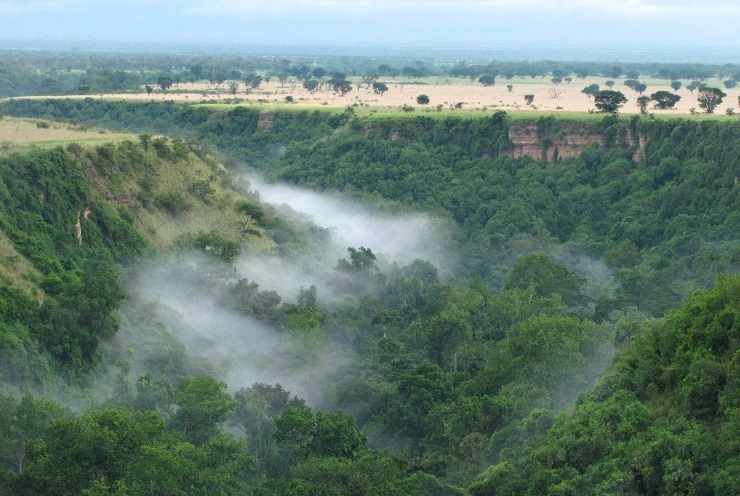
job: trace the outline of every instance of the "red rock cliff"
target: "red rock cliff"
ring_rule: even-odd
[[[518,157],[527,156],[537,160],[552,162],[563,158],[580,156],[584,148],[596,142],[600,148],[604,146],[603,137],[598,134],[591,134],[586,131],[567,134],[550,139],[545,143],[538,137],[537,124],[526,124],[520,125],[512,124],[509,129],[509,138],[515,146],[504,153],[505,156]],[[631,134],[627,136],[627,146],[632,147],[636,146],[637,142]],[[636,153],[636,158],[643,146]]]

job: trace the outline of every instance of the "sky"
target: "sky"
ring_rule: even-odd
[[[201,43],[324,46],[449,46],[460,47],[527,46],[605,47],[623,45],[641,48],[667,47],[697,49],[704,47],[724,47],[738,52],[740,45],[740,0],[352,0],[50,0],[0,0],[1,40],[27,40],[147,43],[153,46],[164,43]]]

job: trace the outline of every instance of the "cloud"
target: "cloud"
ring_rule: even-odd
[[[5,15],[9,16],[12,15],[18,15],[23,13],[23,9],[15,2],[9,1],[0,1],[0,15]]]
[[[318,404],[323,400],[315,387],[345,363],[344,357],[328,344],[315,349],[305,349],[302,342],[289,334],[241,313],[236,313],[218,302],[218,285],[198,277],[187,279],[187,275],[211,273],[213,261],[194,254],[188,256],[167,257],[143,262],[137,277],[130,281],[131,289],[141,301],[157,304],[150,307],[159,320],[167,324],[178,340],[184,344],[190,356],[191,366],[198,367],[199,362],[207,365],[206,372],[213,373],[226,382],[232,391],[260,382],[271,384],[279,383],[291,392]],[[150,372],[145,369],[137,370],[151,360],[158,361],[167,359],[169,349],[151,348],[140,342],[128,342],[122,341],[135,350],[139,361],[135,367],[135,373]]]
[[[268,2],[247,4],[238,0],[207,0],[187,9],[189,13],[201,15],[219,15],[241,16],[247,18],[287,18],[297,16],[316,17],[346,15],[369,15],[386,14],[392,16],[411,16],[427,17],[439,15],[466,16],[473,15],[486,18],[515,16],[520,17],[541,17],[555,13],[569,12],[592,16],[602,13],[632,17],[700,13],[728,14],[738,12],[740,8],[735,1],[717,0],[705,2],[694,0],[604,0],[596,3],[591,0],[519,0],[515,2],[508,0],[464,0],[453,2],[446,0],[377,0],[373,1],[339,0],[279,0]]]
[[[34,2],[19,4],[18,2],[10,1],[0,1],[0,15],[22,15],[31,12],[59,11],[66,8],[66,3],[58,1]]]
[[[336,195],[323,194],[306,189],[284,184],[267,184],[256,176],[251,176],[248,181],[259,193],[263,201],[278,205],[285,205],[311,219],[313,223],[331,231],[331,246],[326,248],[346,257],[346,248],[363,246],[371,249],[378,255],[405,265],[417,258],[428,260],[443,271],[455,263],[448,254],[449,240],[439,232],[442,231],[439,221],[421,213],[408,213],[397,215],[384,212],[372,205],[346,199]]]

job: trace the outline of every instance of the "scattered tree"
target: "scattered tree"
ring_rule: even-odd
[[[244,79],[245,83],[249,85],[250,88],[255,89],[259,88],[263,80],[263,79],[260,75],[256,74],[249,74],[244,77]]]
[[[591,84],[583,89],[581,92],[587,95],[589,99],[595,94],[599,92],[600,88],[598,84]]]
[[[285,101],[290,104],[294,103],[294,97],[291,95],[289,95],[285,97]]]
[[[623,83],[631,89],[641,94],[645,91],[647,87],[646,84],[640,82],[635,79],[628,79]]]
[[[384,83],[375,81],[372,85],[373,92],[382,96],[388,89],[388,86]]]
[[[228,82],[228,88],[229,92],[233,95],[237,95],[236,94],[238,91],[240,84],[237,80],[232,80]]]
[[[597,110],[601,112],[617,113],[620,108],[629,100],[619,91],[607,90],[603,90],[594,94],[594,104]]]
[[[171,77],[167,76],[160,76],[157,80],[157,85],[164,91],[165,91],[169,88],[170,88],[173,83],[173,81]]]
[[[713,113],[716,107],[721,104],[726,94],[718,88],[706,87],[700,87],[698,90],[698,105],[708,114]]]
[[[726,89],[730,89],[734,88],[737,84],[737,81],[733,79],[729,79],[724,81],[723,82],[723,83]]]
[[[641,114],[646,114],[647,112],[647,106],[651,100],[651,98],[647,96],[640,96],[636,101],[637,104]]]
[[[313,77],[317,79],[321,79],[325,76],[326,76],[327,72],[324,68],[319,66],[311,70],[311,74]]]
[[[662,90],[651,94],[649,99],[655,102],[655,108],[660,109],[665,109],[674,108],[675,104],[682,98],[678,95],[668,91]]]
[[[430,103],[430,99],[428,95],[424,94],[422,94],[417,96],[416,100],[417,104],[422,105],[426,105]]]
[[[285,85],[290,76],[287,72],[281,72],[277,74],[277,77],[281,87],[285,87]]]
[[[320,83],[318,80],[314,79],[308,79],[303,82],[303,87],[307,90],[311,92],[315,91],[320,87]]]
[[[151,134],[147,133],[143,133],[139,135],[138,134],[138,138],[142,147],[144,150],[148,150],[152,142],[153,138]]]
[[[150,95],[153,91],[153,87],[151,85],[147,85],[146,84],[145,89],[148,95]]]
[[[548,89],[548,92],[551,98],[556,99],[558,99],[560,95],[561,96],[564,91],[562,88],[558,87],[552,87]]]
[[[707,86],[705,85],[707,84],[697,80],[695,80],[685,87],[692,93],[695,90],[699,88]]]
[[[377,73],[370,71],[368,71],[365,76],[362,77],[362,83],[368,86],[368,88],[372,87],[373,84],[379,79],[379,75]]]
[[[494,86],[495,84],[495,76],[488,74],[480,77],[478,80],[483,86],[487,87]]]
[[[507,85],[506,86],[507,90],[510,94],[511,93],[513,89],[513,85],[509,84]]]
[[[607,80],[606,82],[605,80],[605,85],[610,89],[614,86],[615,82],[614,80]]]
[[[352,90],[352,83],[347,80],[338,81],[334,82],[332,86],[334,90],[342,96],[343,96]]]
[[[534,98],[534,94],[526,94],[525,96],[524,94],[524,99],[527,105],[532,105]]]
[[[675,80],[670,83],[671,88],[675,91],[679,91],[680,87],[681,89],[682,83],[679,81]]]

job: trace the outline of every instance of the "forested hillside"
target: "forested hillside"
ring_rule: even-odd
[[[266,127],[255,109],[214,110],[170,103],[139,105],[122,102],[13,100],[0,105],[4,114],[68,120],[137,132],[133,140],[90,148],[75,145],[0,158],[2,174],[0,336],[4,397],[0,415],[1,494],[235,494],[290,495],[399,494],[736,494],[738,461],[737,371],[740,246],[740,125],[736,122],[607,118],[584,122],[540,118],[529,122],[543,146],[564,135],[595,134],[603,145],[590,144],[576,157],[549,162],[510,157],[509,117],[502,113],[474,118],[356,117],[353,113],[277,112]],[[403,258],[383,244],[338,246],[339,234],[285,205],[268,206],[242,177],[248,170],[324,192],[343,192],[349,209],[371,208],[406,225],[408,237],[427,229],[450,256],[432,264],[426,250]],[[275,283],[284,272],[294,285]],[[430,221],[409,221],[421,211]]]

